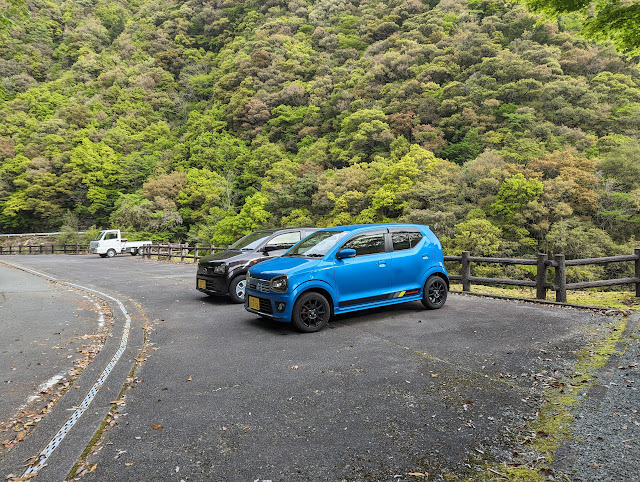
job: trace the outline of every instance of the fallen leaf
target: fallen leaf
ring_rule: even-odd
[[[97,464],[96,464],[92,466],[89,470],[90,473],[94,471],[95,471],[96,467],[97,469]]]
[[[156,425],[152,425],[152,429],[158,430],[159,429],[163,429],[163,426],[159,424],[154,424]]]
[[[292,370],[297,370],[299,368],[298,365],[294,365],[289,368]]]
[[[433,378],[437,378],[438,376],[437,374],[433,373],[431,373],[431,377]]]
[[[416,472],[412,472],[407,474],[407,475],[417,477],[427,477],[428,475],[427,473]]]
[[[190,375],[187,380],[188,381],[192,381],[192,376]]]
[[[133,462],[127,462],[126,461],[125,466],[129,467],[127,466],[131,466],[135,463]]]
[[[116,400],[109,402],[112,404],[120,405],[126,402],[123,401],[125,400]]]

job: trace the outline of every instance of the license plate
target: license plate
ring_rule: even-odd
[[[206,280],[202,279],[198,279],[197,283],[197,287],[201,289],[206,289]]]
[[[259,310],[260,308],[259,298],[253,297],[254,296],[249,296],[248,303],[249,308],[256,310]]]

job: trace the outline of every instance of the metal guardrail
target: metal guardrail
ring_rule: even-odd
[[[50,233],[28,233],[6,234],[0,234],[0,237],[20,237],[41,236],[54,236],[59,235],[64,233],[62,232],[52,232]],[[84,230],[77,233],[80,234],[84,234]]]

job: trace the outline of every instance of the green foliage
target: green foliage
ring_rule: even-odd
[[[215,233],[211,241],[215,246],[225,246],[231,244],[236,240],[265,224],[270,219],[271,215],[265,208],[268,202],[268,197],[261,193],[257,193],[248,198],[246,202],[238,214],[229,214],[218,222],[215,228]]]
[[[79,220],[77,215],[70,211],[67,211],[64,215],[60,229],[60,233],[56,237],[56,242],[63,244],[74,244],[82,242],[82,236],[79,232]]]
[[[28,15],[28,11],[26,3],[24,0],[5,0],[0,6],[0,31],[4,28],[6,28],[14,23],[18,19],[22,18]]]
[[[638,32],[638,19],[640,15],[640,5],[635,2],[625,2],[618,0],[599,1],[585,0],[525,0],[524,3],[533,11],[543,13],[552,18],[571,12],[580,12],[588,15],[584,22],[582,32],[586,37],[599,40],[611,40],[620,51],[627,51],[631,56],[640,53],[640,32]]]
[[[640,154],[640,70],[610,47],[586,42],[573,33],[581,29],[612,33],[611,11],[628,18],[630,4],[611,2],[593,4],[594,16],[586,21],[579,14],[563,15],[555,23],[543,24],[520,5],[502,1],[404,2],[293,2],[263,6],[249,2],[148,2],[57,2],[30,1],[31,16],[14,16],[0,28],[0,225],[2,231],[57,230],[68,216],[76,216],[79,230],[92,226],[111,226],[148,235],[152,239],[226,243],[260,226],[317,226],[399,220],[430,224],[449,250],[512,256],[567,249],[599,242],[603,254],[629,250],[640,236]],[[541,9],[550,2],[531,0]],[[19,0],[3,5],[24,5]]]

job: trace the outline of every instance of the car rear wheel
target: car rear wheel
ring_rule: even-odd
[[[229,286],[229,295],[232,302],[239,304],[244,303],[245,298],[246,282],[246,275],[240,275],[233,278]]]
[[[138,250],[137,248],[133,248],[130,253],[132,256],[136,256],[138,254]]]
[[[316,292],[308,292],[300,296],[296,301],[293,308],[292,319],[293,324],[299,331],[307,333],[319,331],[327,324],[330,317],[331,311],[329,303],[325,297],[321,294]]]
[[[109,249],[106,254],[107,257],[111,258],[115,256],[116,254],[115,250],[113,249]]]
[[[445,303],[447,298],[448,290],[446,282],[444,279],[436,275],[432,275],[427,280],[424,287],[422,303],[427,309],[440,309]]]

